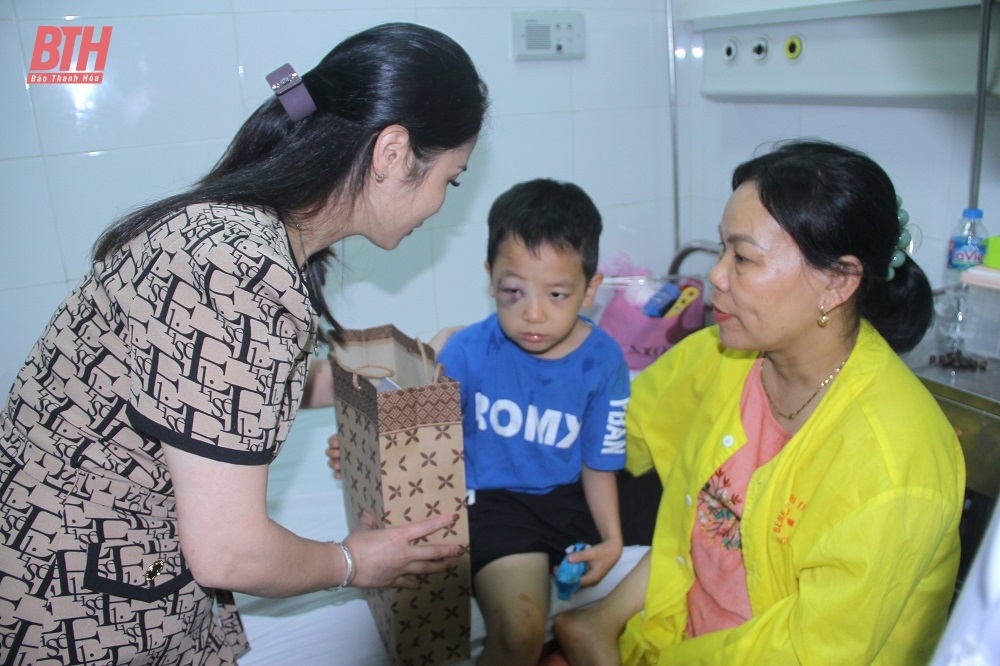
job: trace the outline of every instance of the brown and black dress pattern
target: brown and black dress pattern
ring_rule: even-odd
[[[269,464],[286,438],[302,394],[317,318],[291,254],[281,221],[261,210],[239,206],[202,204],[177,212],[138,236],[108,260],[99,262],[58,308],[17,377],[0,420],[0,664],[229,664],[247,647],[231,593],[199,587],[180,552],[173,490],[161,448],[164,444],[216,460],[243,465]]]

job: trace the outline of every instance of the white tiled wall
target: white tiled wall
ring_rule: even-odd
[[[201,0],[159,3],[124,0],[0,0],[0,231],[0,299],[5,343],[0,354],[0,395],[4,392],[55,306],[86,270],[89,248],[101,229],[124,210],[180,189],[209,169],[247,114],[269,93],[263,75],[286,61],[307,70],[341,39],[371,25],[392,20],[416,21],[447,32],[467,49],[490,87],[493,104],[490,119],[459,189],[452,190],[442,212],[390,254],[352,239],[336,248],[342,260],[331,274],[327,290],[337,317],[353,328],[390,322],[426,339],[442,326],[480,318],[491,310],[483,269],[486,213],[493,198],[515,182],[540,175],[575,181],[591,193],[605,217],[604,258],[624,250],[638,263],[663,271],[673,253],[666,17],[664,0],[556,0],[550,5],[511,0]],[[891,173],[925,239],[918,256],[938,280],[946,233],[967,201],[972,109],[913,109],[716,103],[699,96],[701,61],[689,57],[678,63],[682,240],[715,237],[732,167],[766,141],[808,134],[846,142],[873,154]],[[37,26],[70,23],[114,27],[103,83],[95,86],[23,85]],[[533,8],[582,10],[587,25],[587,55],[581,62],[515,62],[511,56],[511,10]],[[1000,120],[993,110],[987,120],[980,203],[996,233],[1000,230]],[[676,44],[691,50],[702,38],[681,25]]]

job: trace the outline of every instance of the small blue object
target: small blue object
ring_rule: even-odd
[[[662,317],[681,294],[680,288],[672,282],[666,282],[649,300],[645,305],[643,309],[644,313],[650,317]]]
[[[555,580],[558,598],[564,601],[569,600],[570,596],[580,587],[580,581],[586,569],[586,563],[582,562],[576,563],[571,563],[564,557],[557,570],[555,576]],[[581,542],[567,548],[565,552],[570,553],[580,552],[590,546]]]

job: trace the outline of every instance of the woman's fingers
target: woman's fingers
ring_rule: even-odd
[[[424,574],[437,573],[446,570],[455,565],[454,556],[449,554],[441,558],[416,560],[409,564],[407,574]]]
[[[417,589],[421,586],[421,582],[418,578],[408,575],[402,575],[393,581],[392,587],[402,589]]]
[[[419,560],[411,562],[407,567],[407,572],[397,577],[392,583],[391,587],[400,587],[410,589],[416,589],[424,582],[423,577],[426,575],[439,573],[447,570],[456,565],[451,557],[445,559],[427,560]]]
[[[359,587],[419,587],[421,575],[443,571],[454,564],[453,558],[464,553],[465,547],[459,544],[425,543],[426,536],[455,525],[457,514],[437,516],[421,521],[377,530],[374,516],[367,512],[361,512],[357,527],[344,539],[354,556],[356,574],[355,585]]]
[[[428,536],[439,530],[453,527],[459,518],[458,514],[441,514],[418,522],[410,523],[395,528],[405,533],[409,541],[416,541]]]

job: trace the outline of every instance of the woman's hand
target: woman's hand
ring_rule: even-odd
[[[425,537],[442,529],[450,529],[458,519],[458,514],[441,515],[422,521],[376,530],[373,517],[369,514],[363,513],[359,524],[344,541],[352,554],[355,570],[352,586],[363,588],[418,588],[420,583],[419,575],[443,571],[454,564],[451,559],[465,552],[465,547],[457,544],[433,544],[419,543]]]
[[[352,587],[390,587],[413,588],[418,587],[419,582],[416,575],[442,571],[452,564],[449,560],[465,552],[465,547],[457,544],[449,545],[440,544],[432,545],[419,543],[427,536],[439,530],[453,527],[458,515],[444,515],[400,526],[376,530],[374,518],[369,513],[363,513],[359,524],[344,540],[354,559],[355,573]],[[341,458],[339,439],[336,434],[329,437],[326,452],[329,467],[333,469],[335,478],[342,479]]]
[[[337,480],[342,478],[341,455],[338,435],[334,434],[328,438],[328,447],[325,452],[328,458],[327,464],[334,472],[334,476]]]

